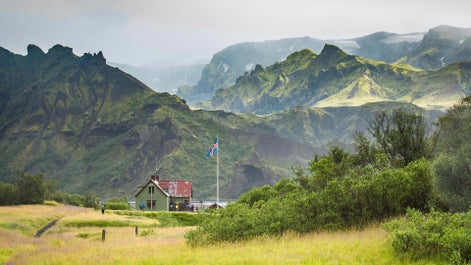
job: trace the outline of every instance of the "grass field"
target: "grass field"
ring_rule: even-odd
[[[394,254],[385,231],[377,225],[361,231],[333,232],[314,233],[306,235],[287,234],[279,238],[259,238],[251,241],[231,244],[227,243],[203,247],[191,247],[185,244],[184,235],[191,227],[162,227],[158,220],[141,215],[117,214],[109,210],[103,215],[90,209],[60,205],[56,206],[32,205],[26,206],[0,207],[0,264],[447,264],[433,260],[425,260],[411,261],[398,259]],[[38,229],[55,219],[60,219],[55,226],[48,230],[39,238],[33,237]],[[102,229],[106,229],[106,240],[102,242]],[[139,235],[135,236],[135,226],[139,226]]]

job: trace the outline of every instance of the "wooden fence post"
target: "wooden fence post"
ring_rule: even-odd
[[[135,226],[135,236],[138,236],[138,226]]]
[[[104,228],[102,231],[102,241],[104,242],[105,241],[106,231]]]

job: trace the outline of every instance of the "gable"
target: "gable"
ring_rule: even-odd
[[[156,181],[151,179],[136,193],[135,197],[137,197],[139,194],[147,189],[152,182],[153,186],[158,187],[156,188],[166,196],[168,197],[171,196],[170,194],[163,189],[162,188]]]

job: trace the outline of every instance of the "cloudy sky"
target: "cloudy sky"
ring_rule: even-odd
[[[282,38],[308,36],[321,39],[342,39],[362,36],[378,31],[385,31],[397,33],[425,32],[438,25],[449,25],[460,27],[471,28],[471,0],[432,1],[428,0],[327,0],[323,1],[311,0],[101,0],[0,0],[0,46],[18,54],[26,54],[27,44],[36,44],[46,52],[56,43],[73,48],[75,54],[80,56],[86,52],[94,53],[102,50],[107,60],[119,63],[125,63],[138,66],[154,62],[171,65],[176,64],[186,64],[202,60],[208,61],[212,54],[232,44],[248,41],[259,41]]]

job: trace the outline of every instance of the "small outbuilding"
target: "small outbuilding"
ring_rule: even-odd
[[[150,179],[138,192],[135,196],[135,201],[136,205],[140,210],[151,211],[184,211],[188,209],[190,205],[192,196],[192,180],[161,180],[159,176],[152,175]]]

